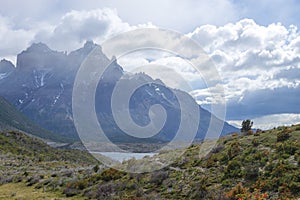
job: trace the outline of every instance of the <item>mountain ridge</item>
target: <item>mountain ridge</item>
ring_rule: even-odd
[[[88,40],[83,47],[73,51],[68,54],[52,50],[45,44],[41,43],[35,43],[17,55],[17,68],[7,77],[0,80],[0,95],[3,96],[25,115],[40,126],[55,133],[74,140],[79,140],[73,121],[72,110],[72,94],[73,86],[77,71],[83,61],[94,48],[100,46]],[[102,83],[98,83],[98,88],[96,94],[96,98],[103,100],[105,104],[103,104],[104,110],[98,109],[100,105],[96,105],[98,119],[102,118],[103,124],[107,126],[108,131],[113,138],[119,139],[119,134],[124,135],[119,129],[117,133],[111,131],[111,126],[117,127],[110,122],[112,118],[111,110],[108,115],[103,115],[110,106],[111,93],[118,78],[124,75],[124,70],[116,61],[112,63],[103,76]],[[160,94],[151,86],[146,86],[144,89],[139,91],[140,96],[135,97],[142,102],[148,97],[154,103],[162,103],[163,99],[161,99]],[[201,118],[201,131],[205,133],[205,128],[208,128],[210,115],[200,105],[199,107],[206,116]],[[142,114],[137,108],[137,104],[148,109],[149,105],[136,101],[137,103],[131,107],[135,108],[133,114],[133,118],[137,118],[138,113]],[[238,131],[239,130],[225,122],[225,125],[222,134]],[[101,52],[102,60],[108,63],[112,61]],[[169,90],[167,86],[161,86],[162,93],[166,93]],[[147,119],[147,112],[143,112],[141,119]],[[173,130],[174,124],[170,124],[166,130]],[[175,107],[168,105],[167,109],[176,111]],[[154,92],[152,96],[147,95],[147,90]],[[197,133],[198,139],[203,137],[203,133]],[[143,79],[148,78],[142,74],[139,76]],[[165,139],[169,140],[167,133],[165,133]],[[131,75],[131,77],[137,77],[138,75]]]

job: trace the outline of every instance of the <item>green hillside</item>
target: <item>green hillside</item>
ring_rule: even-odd
[[[45,143],[39,139],[28,136],[23,133],[18,132],[14,131],[7,131],[3,132],[0,132],[0,155],[10,155],[23,157],[24,160],[29,159],[32,161],[67,161],[74,164],[79,163],[87,163],[85,164],[95,163],[95,159],[87,152],[82,151],[78,150],[67,150],[57,149],[49,146]]]
[[[65,195],[62,192],[63,186],[74,178],[83,177],[84,174],[91,174],[93,172],[93,167],[100,165],[98,161],[93,158],[89,153],[78,150],[63,150],[52,148],[42,141],[19,132],[13,131],[0,132],[0,199],[59,199]]]
[[[192,145],[175,163],[161,170],[152,173],[134,174],[119,172],[113,169],[109,169],[99,174],[75,181],[67,185],[64,191],[67,195],[70,190],[75,194],[91,198],[106,199],[300,199],[300,125],[289,127],[279,127],[275,129],[267,131],[259,131],[254,134],[250,132],[245,136],[236,134],[222,138],[218,141],[218,144],[209,155],[201,159],[199,157],[199,153],[200,145]],[[165,152],[154,158],[148,158],[143,161],[136,160],[131,160],[122,165],[131,166],[135,163],[141,164],[154,162],[160,158],[172,155],[172,152]]]
[[[60,141],[62,142],[69,141],[68,138],[63,138],[60,136],[56,134],[50,132],[36,125],[27,118],[19,111],[12,105],[2,97],[0,95],[0,130],[20,130],[45,139],[48,139],[56,141]]]
[[[300,124],[289,127],[279,127],[267,131],[249,132],[245,135],[234,134],[219,139],[215,148],[205,157],[199,159],[199,151],[201,144],[191,145],[186,152],[171,165],[151,173],[127,173],[111,169],[106,169],[101,165],[97,165],[85,152],[57,150],[47,146],[39,140],[31,138],[23,134],[11,132],[2,133],[0,137],[0,153],[1,158],[0,173],[0,190],[5,190],[7,195],[14,192],[14,185],[18,188],[17,195],[24,195],[31,191],[38,191],[41,196],[49,194],[49,198],[54,196],[59,199],[65,197],[79,199],[120,199],[124,200],[169,199],[222,199],[226,200],[255,199],[300,199]],[[126,168],[159,161],[164,158],[171,156],[175,153],[166,151],[155,156],[137,160],[132,159],[121,164]],[[11,199],[6,195],[4,199]]]

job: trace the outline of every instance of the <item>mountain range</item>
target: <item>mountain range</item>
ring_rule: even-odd
[[[54,135],[69,141],[75,141],[79,139],[78,135],[75,128],[72,112],[72,93],[74,81],[78,70],[82,62],[97,45],[91,41],[87,41],[82,48],[76,50],[69,53],[56,51],[49,48],[46,44],[40,43],[35,43],[17,55],[17,62],[15,67],[11,62],[4,59],[0,61],[0,95],[6,99],[19,111],[30,120],[50,132]],[[130,102],[130,112],[135,123],[142,125],[146,125],[149,121],[148,111],[151,105],[158,104],[163,106],[169,114],[165,126],[159,133],[146,141],[152,142],[162,141],[166,142],[172,140],[180,122],[180,106],[173,94],[175,90],[166,86],[159,80],[154,80],[149,76],[143,73],[129,75],[125,80],[126,84],[131,84],[143,80],[150,80],[153,84],[146,85],[139,88],[134,94]],[[111,106],[111,95],[116,83],[125,73],[123,69],[116,60],[105,72],[98,85],[96,93],[96,113],[103,129],[108,138],[116,142],[140,141],[135,138],[124,133],[117,125],[112,115]],[[210,123],[211,117],[216,118],[218,123],[223,123],[223,121],[218,119],[208,111],[199,106],[200,113],[200,121],[196,137],[198,139],[203,139]],[[224,126],[221,134],[223,135],[238,131],[238,129],[224,122]],[[103,62],[108,62],[112,61],[103,54],[101,54]],[[186,98],[191,98],[187,92],[179,91]]]

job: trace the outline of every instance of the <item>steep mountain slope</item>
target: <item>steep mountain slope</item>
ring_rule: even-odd
[[[208,111],[196,104],[192,97],[185,92],[169,88],[163,84],[160,80],[155,80],[143,73],[131,75],[129,79],[123,78],[122,85],[128,85],[128,89],[132,85],[145,82],[150,82],[151,84],[144,85],[136,90],[131,97],[129,104],[129,109],[135,123],[141,126],[147,125],[150,121],[149,114],[149,110],[152,105],[159,104],[166,110],[167,116],[166,122],[162,130],[152,137],[148,138],[148,140],[142,139],[139,140],[135,138],[125,135],[119,128],[113,119],[111,104],[111,97],[116,82],[120,77],[111,78],[107,81],[105,78],[101,80],[97,88],[96,99],[97,104],[96,107],[98,118],[107,137],[116,142],[132,141],[147,142],[151,142],[161,140],[167,142],[173,139],[178,130],[182,114],[179,102],[175,95],[175,93],[183,99],[183,103],[187,104],[187,102],[194,104],[195,107],[199,107],[199,114],[200,121],[198,125],[198,129],[196,135],[196,139],[203,139],[208,129],[211,117],[216,119],[217,123],[224,124],[222,135],[239,131],[238,129],[221,120],[218,119]],[[192,116],[183,116],[183,120],[186,121],[197,122]],[[185,127],[185,133],[191,133],[190,127]],[[124,74],[114,72],[113,74],[121,76]],[[115,79],[115,81],[108,83],[110,81]],[[115,70],[121,68],[113,68]]]
[[[0,81],[0,94],[8,100],[14,105],[23,113],[33,121],[44,128],[60,134],[65,137],[75,133],[75,129],[72,123],[71,105],[70,98],[72,91],[72,82],[68,79],[74,79],[75,73],[69,73],[67,60],[67,56],[64,53],[53,51],[44,44],[38,43],[31,46],[25,51],[19,54],[17,58],[17,66],[15,71],[8,77]],[[73,137],[68,137],[72,139]]]
[[[35,43],[17,56],[17,65],[15,70],[10,73],[10,75],[0,80],[0,94],[15,106],[30,119],[42,127],[71,140],[77,140],[79,139],[73,123],[72,106],[72,95],[73,85],[77,71],[84,59],[97,45],[89,40],[83,47],[68,54],[51,50],[48,46],[42,43]],[[151,84],[139,89],[136,93],[130,104],[131,113],[137,124],[144,125],[149,122],[148,110],[151,105],[156,104],[161,104],[170,114],[166,125],[162,131],[148,141],[169,141],[174,137],[175,131],[178,127],[180,115],[180,110],[177,100],[173,96],[174,90],[163,85]],[[115,142],[134,141],[137,139],[128,136],[121,131],[116,125],[111,112],[111,95],[115,85],[121,76],[125,73],[120,65],[115,61],[110,66],[104,74],[99,83],[96,94],[96,109],[98,117],[109,138]],[[200,122],[197,136],[198,140],[203,138],[209,125],[211,114],[200,107]],[[149,80],[155,83],[155,80],[145,74],[137,74],[127,77],[127,84],[131,84],[142,80]],[[235,127],[231,126],[225,122],[222,134],[238,131]],[[100,52],[101,60],[103,61],[102,65],[110,63],[110,59]],[[181,92],[185,99],[191,98],[187,93]],[[224,121],[218,120],[219,124]]]
[[[18,130],[23,131],[32,135],[47,139],[58,141],[66,141],[67,139],[68,138],[63,138],[62,136],[54,134],[38,126],[31,121],[6,100],[2,97],[0,95],[0,130]]]

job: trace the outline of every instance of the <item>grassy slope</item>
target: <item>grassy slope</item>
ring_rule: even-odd
[[[199,155],[200,145],[193,145],[178,159],[170,166],[156,172],[143,174],[131,174],[119,172],[109,169],[99,174],[75,181],[67,186],[68,190],[75,189],[80,194],[85,196],[102,199],[136,199],[240,199],[300,199],[300,125],[289,127],[280,127],[276,129],[262,132],[258,134],[245,136],[235,135],[224,137],[218,141],[218,146],[208,155],[200,160]],[[291,136],[284,141],[277,141],[277,133],[287,133]],[[128,161],[132,163],[142,161]],[[159,157],[164,157],[162,153]],[[81,184],[81,188],[77,185]]]
[[[8,130],[15,129],[20,130],[45,139],[49,139],[51,140],[64,142],[69,140],[66,138],[62,138],[62,137],[48,131],[36,125],[27,118],[19,111],[12,105],[2,97],[0,97],[0,130]]]
[[[46,200],[44,199],[53,200],[62,200],[67,198],[63,195],[58,193],[48,192],[43,191],[43,189],[34,189],[36,188],[26,186],[26,184],[22,183],[8,183],[10,184],[1,185],[0,188],[0,199],[3,200],[10,200],[14,199],[19,200],[19,199],[26,200]],[[80,197],[73,197],[72,200],[81,199]]]
[[[5,155],[13,153],[17,157],[24,160],[24,157],[14,151],[2,153],[2,159],[4,164],[0,166],[0,170],[8,166],[12,173],[5,176],[10,178],[15,170],[20,171],[19,176],[13,176],[11,182],[20,182],[32,188],[41,188],[61,198],[63,194],[77,198],[120,199],[240,199],[298,199],[300,195],[300,125],[289,127],[281,127],[254,135],[241,136],[237,135],[226,136],[218,141],[218,145],[210,154],[203,158],[199,158],[200,145],[193,145],[179,158],[170,166],[152,173],[132,174],[109,169],[96,173],[89,167],[80,168],[81,164],[74,164],[64,161],[52,162],[46,161],[22,161],[22,164],[7,159]],[[154,162],[154,158],[148,158],[142,161],[129,160],[127,164]],[[286,133],[291,136],[282,141],[276,141],[279,133]],[[172,154],[172,152],[166,152],[158,155],[158,159]]]
[[[91,155],[86,152],[75,150],[65,150],[55,149],[38,139],[30,137],[22,133],[13,131],[0,132],[0,199],[46,199],[61,199],[66,196],[62,194],[62,186],[73,179],[81,177],[85,174],[90,174],[93,172],[92,168],[99,163]]]
[[[0,132],[0,152],[2,155],[7,154],[11,154],[17,156],[23,156],[24,158],[28,158],[41,161],[51,161],[55,160],[60,161],[66,161],[74,163],[95,163],[95,159],[86,152],[78,150],[63,150],[52,148],[42,141],[38,139],[30,137],[22,133],[13,131]]]

